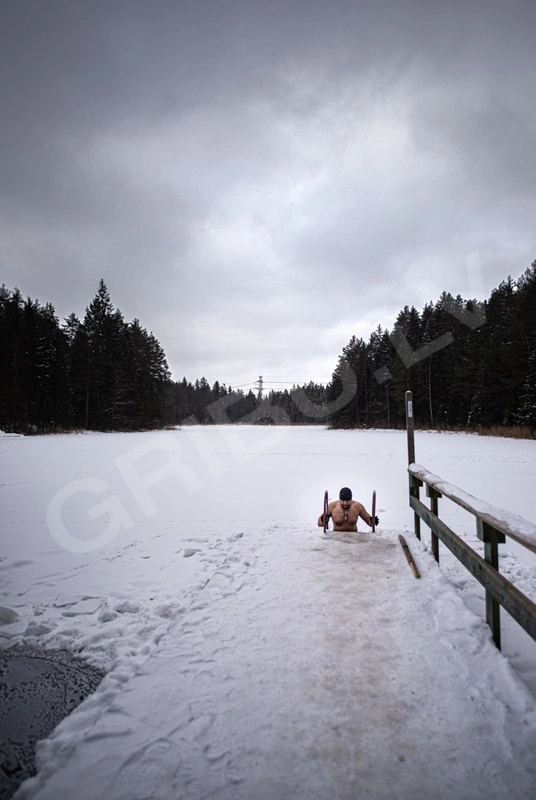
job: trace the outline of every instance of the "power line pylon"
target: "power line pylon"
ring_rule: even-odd
[[[262,399],[263,387],[263,377],[259,375],[259,379],[254,383],[259,386],[258,387],[258,399],[259,403]]]

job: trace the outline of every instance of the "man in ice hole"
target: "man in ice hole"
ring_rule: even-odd
[[[352,493],[349,488],[343,487],[340,491],[339,500],[332,501],[328,507],[328,517],[333,519],[333,531],[350,532],[357,532],[357,521],[359,517],[365,521],[368,526],[372,527],[373,519],[361,503],[352,500]],[[324,527],[324,513],[322,513],[318,519],[318,527]],[[378,525],[379,520],[377,516],[374,519],[375,525]]]

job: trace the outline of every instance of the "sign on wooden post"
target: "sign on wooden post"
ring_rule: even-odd
[[[415,463],[414,425],[413,406],[412,392],[408,390],[405,395],[406,415],[407,442],[408,448],[408,464]]]

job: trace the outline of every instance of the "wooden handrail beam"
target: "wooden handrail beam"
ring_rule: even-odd
[[[417,498],[410,497],[410,506],[425,522],[430,528],[458,559],[498,602],[523,628],[536,641],[536,605],[488,563],[442,521],[438,518]]]
[[[408,471],[413,479],[418,479],[472,514],[495,530],[508,536],[536,554],[536,526],[522,517],[491,505],[480,500],[430,472],[418,464],[409,464]]]

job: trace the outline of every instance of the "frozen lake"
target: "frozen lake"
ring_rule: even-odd
[[[102,687],[77,710],[40,749],[40,775],[21,789],[21,797],[53,798],[96,759],[108,757],[110,735],[122,754],[113,764],[131,764],[134,733],[109,729],[109,707],[148,715],[176,691],[173,680],[188,688],[190,724],[204,728],[213,692],[220,692],[245,663],[270,665],[283,684],[290,643],[303,642],[293,657],[301,672],[314,661],[323,664],[331,686],[340,669],[349,670],[359,657],[359,640],[344,645],[355,614],[365,614],[371,630],[361,627],[363,638],[383,624],[400,662],[406,659],[407,625],[429,625],[423,608],[436,604],[437,646],[449,650],[452,636],[459,639],[455,649],[484,660],[469,664],[465,694],[482,714],[495,715],[485,690],[476,690],[483,667],[504,661],[489,647],[487,629],[465,608],[484,613],[480,586],[441,547],[441,568],[457,589],[449,588],[430,557],[428,532],[420,543],[411,535],[413,515],[408,506],[406,433],[389,431],[329,431],[319,427],[288,428],[227,426],[132,434],[97,434],[0,439],[0,501],[3,512],[1,632],[3,645],[23,641],[71,650],[108,673]],[[531,519],[531,492],[536,472],[536,442],[416,432],[416,461],[477,497]],[[359,534],[325,535],[316,525],[325,488],[333,499],[343,484],[369,509],[373,489],[377,490],[380,524],[374,536],[360,526]],[[210,724],[204,734],[165,734],[166,748],[192,760],[188,773],[169,766],[169,786],[190,786],[184,797],[200,796],[193,743],[215,748],[215,728]],[[527,685],[535,691],[534,643],[505,620],[503,650]],[[532,557],[518,546],[502,545],[501,571],[535,599],[536,571]],[[473,517],[446,501],[439,501],[447,523],[479,549]],[[117,773],[111,799],[152,797],[147,787],[133,795],[134,774],[113,766]],[[235,778],[247,790],[235,753],[212,779],[223,797]],[[415,583],[398,547],[397,534],[405,532],[424,577]],[[395,761],[383,764],[394,783],[407,756],[386,748]],[[228,720],[238,739],[246,737],[239,705],[234,705]],[[248,709],[257,708],[257,734],[268,712],[259,708],[243,674]],[[165,692],[160,699],[144,683],[159,669]],[[246,760],[250,781],[264,746],[257,744]],[[453,703],[453,728],[468,717],[462,700]],[[88,755],[84,741],[87,724],[95,725],[95,751]],[[338,797],[351,791],[353,776],[334,764],[343,781]],[[324,638],[320,654],[319,623],[338,655],[330,661]],[[157,749],[143,756],[148,772],[157,768]],[[424,765],[414,762],[415,774],[405,778],[409,792]],[[527,701],[520,688],[514,690],[522,718]],[[371,708],[378,731],[389,724]],[[497,684],[498,696],[509,696],[512,678],[507,687]],[[227,647],[208,645],[212,628],[215,642],[225,638]],[[195,645],[187,661],[182,647],[187,640]],[[304,716],[320,713],[310,698]],[[305,701],[297,686],[292,700],[302,707]],[[268,660],[260,641],[274,641]],[[368,744],[372,764],[382,748]],[[373,771],[367,780],[372,791],[378,778]],[[276,644],[284,633],[287,655]],[[400,676],[399,692],[411,691]],[[517,797],[525,797],[526,784],[520,783]],[[411,644],[420,662],[419,639]],[[75,754],[66,760],[65,742]],[[235,621],[243,617],[245,635]],[[322,598],[331,599],[329,614]],[[279,631],[284,617],[288,631]],[[267,763],[277,758],[271,749]],[[434,703],[432,693],[422,701]]]

